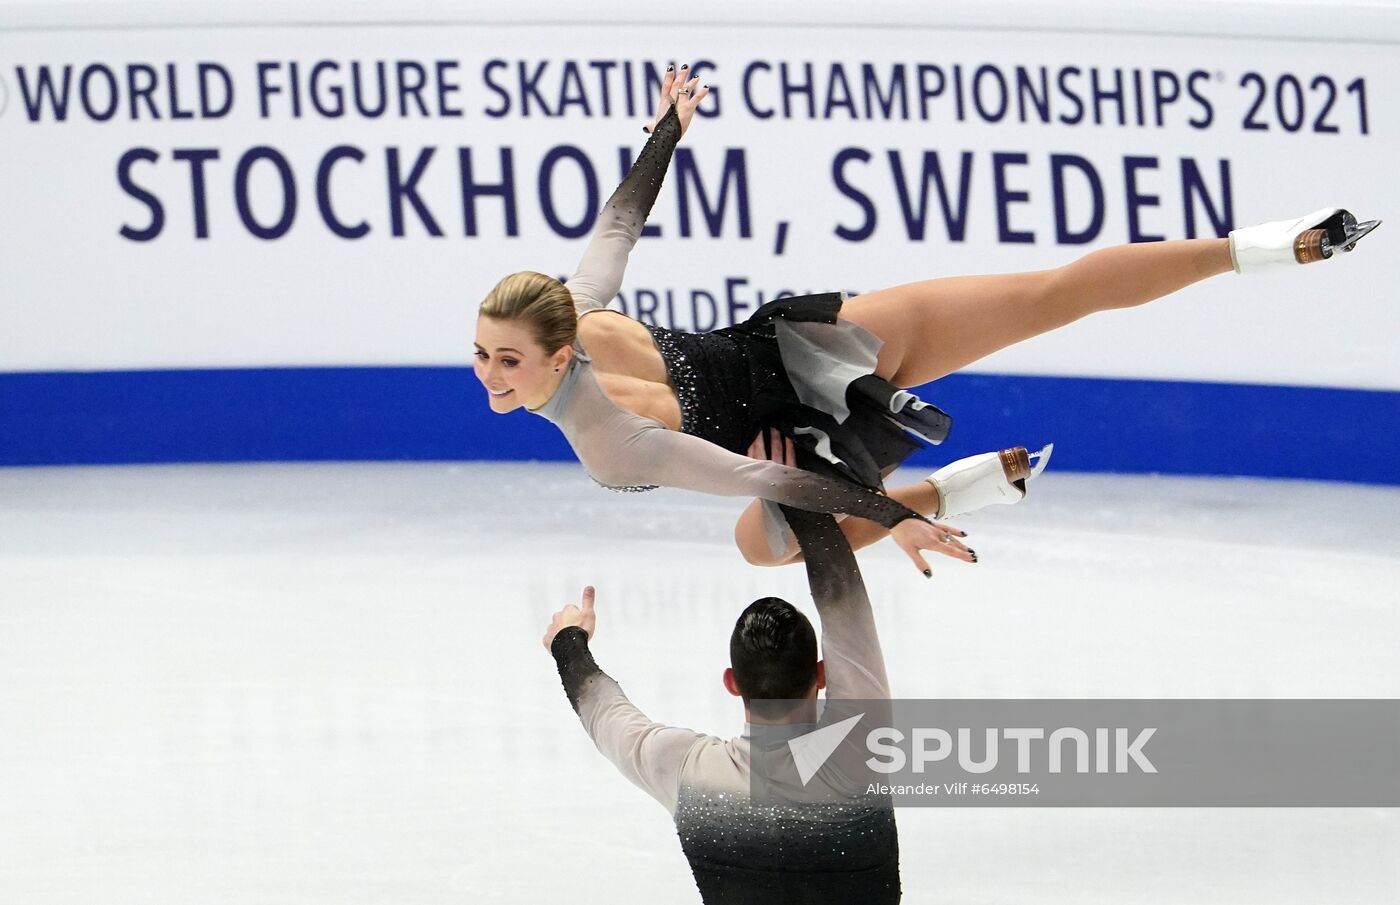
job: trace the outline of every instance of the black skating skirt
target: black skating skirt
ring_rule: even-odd
[[[777,299],[762,306],[740,325],[699,334],[649,327],[666,367],[681,408],[681,430],[743,455],[759,431],[773,427],[794,440],[799,467],[819,473],[841,476],[872,489],[883,489],[883,478],[922,444],[892,417],[880,386],[906,399],[914,398],[872,376],[880,340],[861,327],[837,318],[845,297],[841,292]],[[941,432],[922,431],[923,438],[940,443],[947,431],[946,423]],[[854,392],[852,385],[859,382],[862,392]]]

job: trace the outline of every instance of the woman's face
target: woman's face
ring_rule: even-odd
[[[493,412],[506,413],[522,406],[533,409],[545,404],[558,386],[563,368],[569,362],[569,350],[567,346],[550,355],[535,340],[530,329],[522,322],[479,315],[476,329],[474,368],[476,375],[488,392],[489,403]]]

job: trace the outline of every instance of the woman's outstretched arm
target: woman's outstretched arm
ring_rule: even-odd
[[[619,187],[603,206],[587,248],[574,274],[567,282],[578,313],[606,307],[620,290],[627,260],[654,203],[678,142],[693,116],[695,108],[708,92],[706,87],[695,90],[696,79],[687,80],[688,70],[684,65],[679,73],[669,69],[662,86],[660,109],[656,120],[648,130],[651,136]]]
[[[931,578],[932,572],[920,551],[931,550],[972,561],[970,554],[949,551],[949,530],[932,524],[920,514],[884,495],[843,479],[829,477],[771,461],[760,461],[732,452],[699,437],[667,429],[654,422],[632,433],[607,461],[589,464],[590,472],[598,481],[616,486],[644,484],[692,490],[713,495],[755,497],[810,511],[855,515],[879,523],[922,573]],[[596,428],[606,432],[607,424]]]

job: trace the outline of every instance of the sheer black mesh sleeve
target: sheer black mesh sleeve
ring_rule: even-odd
[[[811,593],[819,610],[845,602],[851,605],[868,606],[869,602],[862,576],[850,544],[834,518],[830,515],[782,506],[782,511],[802,550]]]
[[[657,198],[681,132],[679,119],[673,106],[660,122],[622,182],[602,208],[588,247],[574,275],[570,277],[567,284],[579,313],[607,306],[620,289],[627,259]]]
[[[584,683],[593,676],[601,673],[588,647],[588,634],[578,626],[569,626],[558,632],[551,643],[551,652],[555,659],[561,680],[570,703],[577,713],[579,709],[579,699]]]
[[[870,600],[852,548],[833,516],[782,506],[782,511],[801,547],[811,592],[819,613],[822,635],[822,654],[825,665],[827,699],[883,700],[890,696],[890,687]]]

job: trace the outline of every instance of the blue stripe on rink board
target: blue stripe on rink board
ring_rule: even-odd
[[[495,417],[469,368],[372,367],[0,373],[0,465],[108,464],[301,460],[567,460],[573,456],[555,427],[522,411]],[[1400,432],[1400,392],[1195,382],[957,374],[920,389],[921,396],[954,414],[954,429],[947,444],[919,453],[912,462],[931,465],[1005,445],[1056,443],[1055,465],[1064,470],[1289,477],[1400,484],[1391,448]]]

